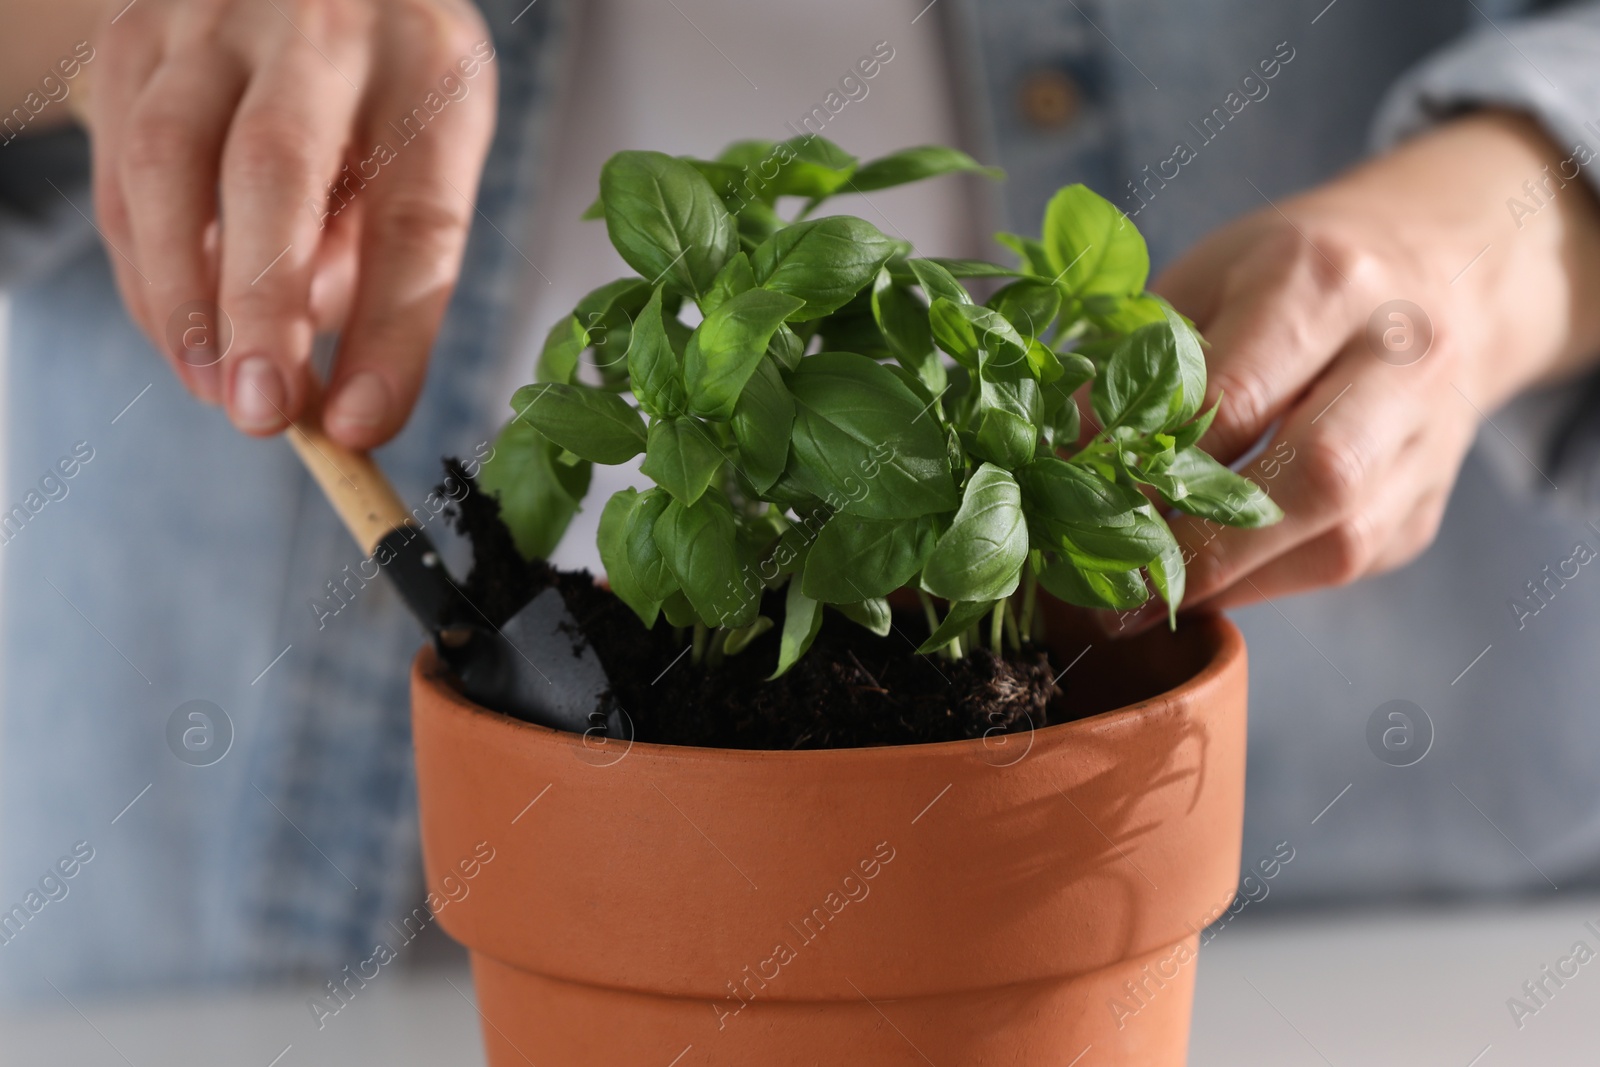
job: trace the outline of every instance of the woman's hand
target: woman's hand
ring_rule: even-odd
[[[342,326],[341,345],[328,387],[324,421],[329,434],[352,448],[371,448],[401,428],[421,388],[431,344],[457,276],[495,113],[494,50],[477,10],[465,0],[146,0],[127,6],[114,0],[92,41],[98,52],[83,113],[93,144],[95,206],[121,293],[133,316],[197,396],[225,404],[232,421],[248,434],[276,433],[301,411],[312,391],[309,356],[315,332]]]
[[[1401,566],[1432,541],[1460,466],[1483,416],[1528,386],[1571,373],[1594,361],[1600,342],[1600,209],[1573,162],[1525,117],[1487,113],[1453,122],[1308,194],[1283,201],[1212,234],[1153,285],[1195,321],[1209,341],[1210,400],[1223,397],[1217,421],[1201,445],[1224,462],[1234,461],[1276,425],[1261,459],[1243,471],[1262,483],[1287,514],[1282,524],[1260,530],[1234,530],[1183,515],[1173,525],[1190,561],[1186,607],[1220,608],[1348,581]],[[1513,219],[1508,197],[1535,206],[1523,183],[1550,187],[1533,214]],[[1113,631],[1151,624],[1164,608],[1109,624]]]

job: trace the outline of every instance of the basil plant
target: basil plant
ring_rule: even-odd
[[[1185,588],[1183,556],[1156,503],[1232,526],[1260,526],[1282,517],[1263,491],[1195,447],[1217,410],[1200,411],[1207,381],[1201,338],[1190,322],[1145,288],[1149,260],[1144,240],[1118,208],[1080,184],[1061,189],[1047,206],[1040,239],[998,234],[1020,264],[927,258],[858,217],[813,215],[834,193],[867,192],[948,172],[983,170],[966,154],[939,147],[912,148],[864,164],[823,138],[738,143],[712,161],[624,151],[604,164],[596,206],[619,255],[638,274],[595,289],[547,337],[533,384],[521,388],[483,480],[527,557],[552,551],[588,488],[591,464],[621,464],[639,455],[651,488],[614,493],[599,519],[598,549],[613,591],[649,626],[693,627],[695,659],[715,663],[781,624],[779,675],[791,667],[817,635],[826,606],[880,635],[890,631],[889,594],[906,587],[919,594],[929,632],[918,651],[956,657],[983,641],[998,655],[1035,633],[1037,588],[1085,608],[1132,610],[1157,592],[1175,613]],[[764,591],[786,589],[781,621],[760,615]],[[803,200],[787,220],[778,206]]]

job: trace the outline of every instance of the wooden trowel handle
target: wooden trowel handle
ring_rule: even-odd
[[[308,400],[304,413],[287,431],[289,441],[364,552],[371,555],[386,535],[411,521],[409,512],[385,476],[368,454],[354,451],[333,441],[321,429],[321,397],[318,389]]]

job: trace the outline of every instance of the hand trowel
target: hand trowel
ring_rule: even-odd
[[[451,577],[439,552],[370,456],[335,443],[320,428],[320,397],[313,397],[306,414],[286,431],[290,442],[363,552],[379,565],[433,641],[438,654],[460,679],[465,696],[482,706],[528,722],[572,732],[623,737],[623,718],[609,697],[609,678],[555,586],[546,588],[499,627],[479,610]]]

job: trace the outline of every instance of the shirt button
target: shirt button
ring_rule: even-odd
[[[1058,129],[1071,123],[1079,111],[1082,103],[1082,93],[1076,82],[1067,74],[1057,69],[1040,69],[1026,76],[1021,83],[1018,95],[1018,104],[1023,117],[1031,125],[1040,130]]]

